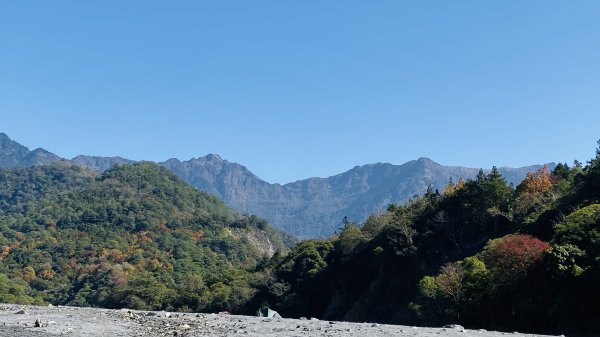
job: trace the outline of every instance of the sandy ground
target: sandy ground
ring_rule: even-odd
[[[361,336],[370,337],[383,336],[422,337],[455,336],[459,337],[472,336],[488,337],[499,336],[542,336],[538,335],[496,332],[481,330],[465,330],[460,327],[452,328],[426,328],[392,325],[323,321],[312,319],[306,320],[265,318],[246,316],[211,314],[176,313],[137,311],[124,309],[119,310],[67,307],[46,307],[0,304],[0,336],[12,337],[39,336],[43,337],[58,336],[104,337],[135,336],[144,337],[167,336],[187,337],[204,336],[281,336],[285,337],[298,336],[315,336],[332,337]]]

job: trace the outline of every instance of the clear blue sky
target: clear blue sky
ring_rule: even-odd
[[[476,167],[517,166],[554,161],[585,161],[592,157],[600,134],[600,1],[278,1],[5,1],[0,4],[0,131],[32,149],[40,146],[69,159],[79,153],[161,161],[173,157],[183,160],[216,152],[229,161],[240,162],[266,181],[283,183],[314,176],[329,176],[365,163],[386,162],[398,164],[424,156],[444,164]]]

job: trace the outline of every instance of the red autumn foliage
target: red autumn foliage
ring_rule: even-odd
[[[498,275],[512,282],[525,276],[528,270],[541,261],[544,252],[550,247],[549,243],[540,240],[529,235],[517,234],[509,235],[494,241],[489,244],[485,251],[485,256],[486,264],[495,270]]]

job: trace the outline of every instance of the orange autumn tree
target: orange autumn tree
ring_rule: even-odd
[[[552,175],[547,165],[544,165],[544,167],[534,172],[529,172],[526,177],[521,183],[517,189],[517,192],[524,193],[532,193],[537,194],[542,193],[548,190],[552,185]]]
[[[521,222],[528,223],[535,219],[537,215],[543,211],[546,206],[550,204],[553,199],[552,193],[548,193],[556,179],[550,171],[546,164],[544,167],[534,172],[529,172],[524,180],[516,187],[516,198],[514,208],[516,218]]]
[[[465,183],[462,177],[458,177],[460,178],[456,184],[454,183],[452,178],[450,178],[449,182],[446,186],[442,194],[447,195],[453,194],[455,192],[463,188],[465,184]]]
[[[28,282],[30,282],[34,281],[37,277],[34,269],[30,266],[25,266],[27,267],[23,268],[22,275],[22,279]]]

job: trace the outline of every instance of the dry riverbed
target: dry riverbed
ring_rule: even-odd
[[[48,307],[0,304],[0,336],[13,337],[38,336],[42,337],[61,336],[102,337],[137,336],[141,337],[170,336],[185,337],[206,336],[280,336],[284,337],[299,336],[321,336],[325,337],[360,336],[371,337],[384,336],[421,337],[446,336],[455,337],[536,336],[531,334],[508,333],[463,329],[459,326],[451,328],[425,328],[405,326],[364,323],[335,322],[331,321],[266,318],[233,315],[178,313],[139,311],[124,309],[120,310],[68,307]]]

